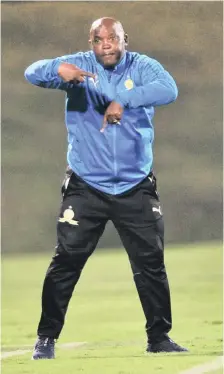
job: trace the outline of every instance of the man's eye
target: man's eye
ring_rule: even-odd
[[[94,39],[94,43],[97,44],[99,44],[100,40],[98,39]]]

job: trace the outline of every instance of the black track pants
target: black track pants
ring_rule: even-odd
[[[72,293],[87,259],[93,252],[103,232],[108,220],[112,220],[120,236],[124,246],[128,254],[136,286],[146,319],[146,330],[150,341],[159,339],[171,329],[171,311],[169,287],[164,262],[164,235],[163,218],[157,193],[155,177],[151,175],[132,189],[120,195],[110,195],[97,190],[89,186],[73,173],[69,172],[66,177],[62,190],[63,194],[63,200],[57,226],[57,240],[56,253],[49,267],[44,281],[42,297],[42,313],[38,329],[38,335],[58,338],[64,323],[65,316]]]

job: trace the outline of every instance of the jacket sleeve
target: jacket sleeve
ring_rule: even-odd
[[[70,55],[59,57],[54,59],[50,59],[40,60],[34,63],[27,67],[24,74],[25,78],[32,84],[41,87],[46,88],[66,90],[72,87],[75,83],[67,82],[63,81],[61,77],[58,74],[58,69],[59,65],[63,62],[68,62],[77,65],[81,68],[81,57],[77,55]]]
[[[133,88],[133,89],[123,91],[118,93],[114,100],[124,107],[129,108],[133,108],[153,106],[159,106],[171,103],[171,102],[175,101],[178,95],[178,90],[175,82],[171,75],[165,70],[159,62],[144,55],[144,58],[139,62],[139,66],[135,66],[139,71],[141,81],[141,85]]]

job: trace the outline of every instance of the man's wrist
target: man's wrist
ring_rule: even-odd
[[[125,106],[125,105],[123,101],[120,97],[119,95],[115,97],[114,102],[118,103],[123,109]]]
[[[55,63],[52,70],[53,74],[53,75],[58,76],[59,76],[59,66],[64,62],[60,61],[59,61],[55,62]]]

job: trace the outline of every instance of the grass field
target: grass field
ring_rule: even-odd
[[[167,248],[166,253],[166,262],[171,288],[173,316],[173,328],[170,337],[190,349],[189,353],[181,355],[145,355],[146,339],[144,328],[144,317],[139,303],[127,257],[124,251],[111,250],[106,252],[96,251],[87,264],[70,303],[66,323],[58,343],[79,342],[87,342],[79,348],[68,349],[56,348],[56,360],[31,361],[31,353],[7,358],[2,361],[2,374],[9,374],[110,374],[177,374],[187,369],[214,360],[222,354],[222,247],[220,243],[201,245],[191,245]],[[43,278],[50,259],[50,255],[18,255],[2,258],[2,352],[20,349],[31,349],[36,337],[36,329],[40,314],[40,301]],[[222,374],[222,369],[212,371],[213,374]]]

